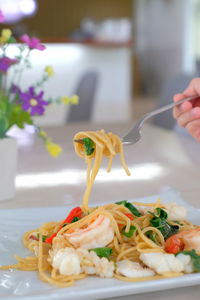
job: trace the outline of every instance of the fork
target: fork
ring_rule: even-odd
[[[134,125],[122,139],[121,139],[123,144],[127,145],[131,145],[137,143],[141,138],[141,130],[143,125],[145,121],[152,117],[168,110],[187,101],[190,101],[198,98],[200,97],[196,95],[194,96],[188,97],[176,102],[173,102],[167,105],[161,107],[151,112],[147,113],[138,120]]]
[[[187,101],[195,100],[196,99],[200,97],[196,95],[194,96],[188,97],[176,102],[173,102],[167,105],[161,107],[151,112],[147,113],[138,120],[134,125],[128,132],[125,136],[121,138],[122,143],[125,145],[131,145],[137,143],[141,138],[141,130],[144,123],[146,121],[150,118],[161,113],[166,111],[170,109]],[[85,142],[81,139],[77,140],[74,140],[75,142],[83,144]]]

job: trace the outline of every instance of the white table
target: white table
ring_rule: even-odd
[[[193,206],[200,207],[200,167],[200,145],[190,138],[177,136],[173,133],[147,125],[144,126],[142,141],[133,146],[128,146],[124,147],[127,162],[133,176],[129,177],[125,175],[117,158],[113,161],[113,171],[106,177],[104,170],[99,173],[92,192],[90,203],[98,202],[115,201],[125,199],[130,199],[157,194],[160,190],[169,186],[181,192],[182,198],[192,204]],[[46,152],[40,140],[34,136],[29,136],[28,142],[32,145],[20,146],[17,179],[16,199],[0,203],[0,208],[11,208],[47,206],[55,206],[71,204],[80,205],[85,186],[85,173],[86,167],[84,162],[80,158],[76,156],[73,148],[72,141],[73,136],[76,132],[84,130],[94,130],[103,128],[107,131],[111,131],[122,136],[129,128],[130,124],[102,124],[77,123],[64,127],[57,127],[47,128],[48,134],[58,143],[63,147],[63,154],[57,158],[51,158]],[[192,296],[193,300],[199,299],[200,291],[200,286],[191,287],[158,292],[148,293],[148,299],[177,300],[185,300]],[[147,299],[145,294],[135,295],[133,300],[140,300]],[[127,296],[122,299],[132,299],[133,296]],[[107,167],[104,162],[103,167]]]

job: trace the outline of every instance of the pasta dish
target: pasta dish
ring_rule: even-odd
[[[26,232],[23,237],[24,246],[32,252],[30,256],[23,258],[16,255],[17,263],[13,265],[1,266],[0,270],[11,269],[15,268],[26,271],[38,271],[40,280],[62,287],[72,286],[76,281],[89,276],[98,276],[104,278],[115,278],[130,282],[180,276],[189,273],[200,272],[200,227],[191,223],[186,220],[186,209],[174,203],[164,204],[158,199],[153,203],[130,202],[126,200],[96,207],[90,207],[88,201],[92,187],[100,167],[103,157],[108,157],[108,173],[111,169],[113,158],[119,153],[122,165],[127,175],[130,175],[124,156],[122,143],[118,136],[101,130],[94,132],[90,131],[77,133],[74,137],[75,152],[87,162],[87,184],[81,206],[73,208],[64,220],[45,223],[39,228]]]

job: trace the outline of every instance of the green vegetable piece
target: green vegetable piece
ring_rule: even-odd
[[[88,154],[88,156],[92,154],[93,153],[95,149],[95,145],[93,141],[89,138],[83,138],[84,145],[84,149],[86,153],[87,156]]]
[[[200,272],[200,254],[199,256],[193,248],[191,251],[184,251],[177,253],[177,254],[181,253],[185,255],[190,255],[194,269],[195,272]]]
[[[151,231],[147,231],[145,234],[147,237],[155,243],[157,244],[156,235],[156,233],[150,230]]]
[[[109,257],[112,253],[112,249],[107,247],[104,247],[100,248],[94,248],[89,250],[89,251],[93,251],[100,257],[102,257],[109,258]]]
[[[46,235],[42,235],[42,242],[46,242],[45,241],[47,237]],[[40,236],[38,232],[37,236],[38,240]]]
[[[179,226],[177,225],[170,225],[167,221],[167,219],[168,215],[166,211],[160,208],[156,208],[155,211],[155,213],[149,212],[153,217],[150,221],[150,224],[154,227],[160,230],[160,231],[165,239],[166,239],[175,234],[179,231]]]
[[[193,248],[192,250],[188,250],[182,251],[176,254],[177,255],[181,253],[186,255],[190,255],[192,259],[193,258],[199,258],[200,257]]]
[[[74,217],[71,222],[72,223],[76,222],[81,219],[78,217]],[[69,224],[71,223],[65,223],[61,226],[64,227]]]
[[[123,205],[129,209],[132,214],[138,217],[142,216],[141,215],[141,214],[137,209],[136,207],[126,200],[121,200],[123,201],[116,202],[116,204],[121,205]]]
[[[132,214],[138,217],[142,216],[140,215],[142,214],[138,211],[136,207],[131,204],[132,203],[127,202],[126,205],[126,207],[130,210]]]
[[[78,217],[74,217],[71,222],[72,223],[76,222],[81,219]]]
[[[136,227],[131,225],[130,228],[130,229],[127,233],[125,230],[125,226],[122,230],[122,234],[127,237],[129,238],[132,237],[137,228]]]
[[[156,215],[162,219],[167,219],[168,215],[166,211],[160,208],[156,208],[155,211],[156,209]]]
[[[123,200],[121,201],[115,202],[115,204],[120,205],[124,205],[125,206],[127,202],[127,200]]]

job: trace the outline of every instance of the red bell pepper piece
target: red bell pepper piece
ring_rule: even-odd
[[[77,207],[73,208],[67,217],[63,222],[64,223],[71,223],[74,218],[76,217],[81,218],[82,214],[82,209],[80,207]]]
[[[134,218],[133,214],[129,213],[124,213],[124,215],[126,215],[131,221],[135,219]],[[120,230],[122,228],[125,226],[123,224],[119,224],[118,222],[118,226]]]
[[[125,213],[125,214],[130,220],[134,220],[134,218],[133,214],[129,213]]]
[[[82,214],[82,209],[80,207],[77,207],[73,208],[67,217],[63,222],[60,227],[58,231],[61,229],[63,224],[67,223],[71,223],[74,218],[76,217],[81,218]],[[58,232],[53,234],[48,238],[46,238],[45,242],[48,243],[52,243],[52,242],[54,238],[57,234]]]
[[[55,233],[50,236],[51,237],[46,238],[45,242],[48,243],[50,243],[51,244],[54,238],[57,234],[58,233]]]

